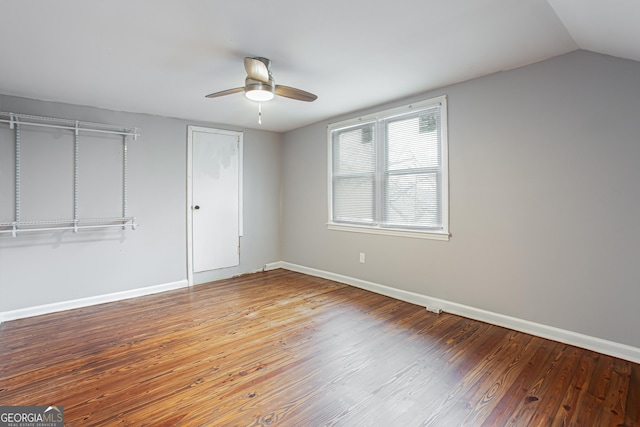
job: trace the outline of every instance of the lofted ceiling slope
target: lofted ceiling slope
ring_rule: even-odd
[[[251,0],[114,0],[0,1],[0,58],[0,93],[17,96],[144,113],[282,132],[355,110],[377,105],[476,77],[538,61],[578,49],[583,49],[640,61],[640,2],[633,0],[407,0],[328,0],[313,3],[296,0],[280,0],[268,3]],[[318,100],[310,104],[279,97],[263,105],[263,124],[257,125],[257,105],[239,93],[220,98],[204,99],[206,94],[244,85],[244,56],[263,56],[272,59],[272,71],[277,83],[300,88],[318,95]]]

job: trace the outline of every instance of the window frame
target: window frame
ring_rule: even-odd
[[[327,228],[330,230],[407,237],[448,241],[450,237],[449,226],[449,188],[447,95],[437,97],[410,104],[365,115],[329,124],[327,130],[328,162],[327,166],[328,202],[328,219]],[[333,186],[334,182],[333,171],[333,131],[340,129],[356,128],[372,122],[376,123],[376,130],[379,123],[404,115],[431,108],[440,105],[441,139],[440,151],[441,159],[441,204],[442,230],[424,229],[409,226],[405,227],[391,227],[379,225],[382,194],[383,189],[376,189],[374,195],[376,207],[376,217],[372,225],[346,223],[333,221]],[[389,172],[383,164],[385,161],[384,156],[379,156],[376,165],[375,175],[383,175]],[[374,186],[385,183],[378,177],[374,182]],[[382,146],[386,150],[388,148],[385,142]],[[382,135],[376,134],[379,139]]]

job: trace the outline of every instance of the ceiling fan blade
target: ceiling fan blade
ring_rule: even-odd
[[[265,83],[269,83],[269,72],[268,68],[266,64],[260,60],[256,58],[244,57],[244,66],[248,77],[255,80]]]
[[[307,102],[311,102],[316,100],[318,97],[314,94],[295,88],[282,85],[275,85],[275,94],[281,96],[293,99]]]
[[[205,96],[207,98],[213,98],[223,96],[240,92],[244,91],[244,87],[237,87],[239,88],[235,88],[222,91],[210,94]]]

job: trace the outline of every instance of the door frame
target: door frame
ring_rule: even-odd
[[[189,287],[194,285],[193,256],[193,222],[192,218],[193,210],[193,185],[192,181],[193,173],[193,133],[198,132],[211,133],[235,136],[238,138],[238,184],[239,192],[238,196],[239,230],[239,237],[243,237],[243,132],[188,125],[187,130],[187,195],[186,206],[187,228],[187,278]]]

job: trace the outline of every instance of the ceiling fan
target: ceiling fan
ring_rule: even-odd
[[[285,97],[296,100],[311,102],[317,99],[317,95],[295,88],[282,85],[276,85],[270,69],[271,60],[261,57],[244,57],[244,65],[247,75],[245,82],[245,86],[226,90],[209,94],[205,98],[214,98],[244,91],[247,98],[256,101],[262,102],[271,100],[276,95]]]

